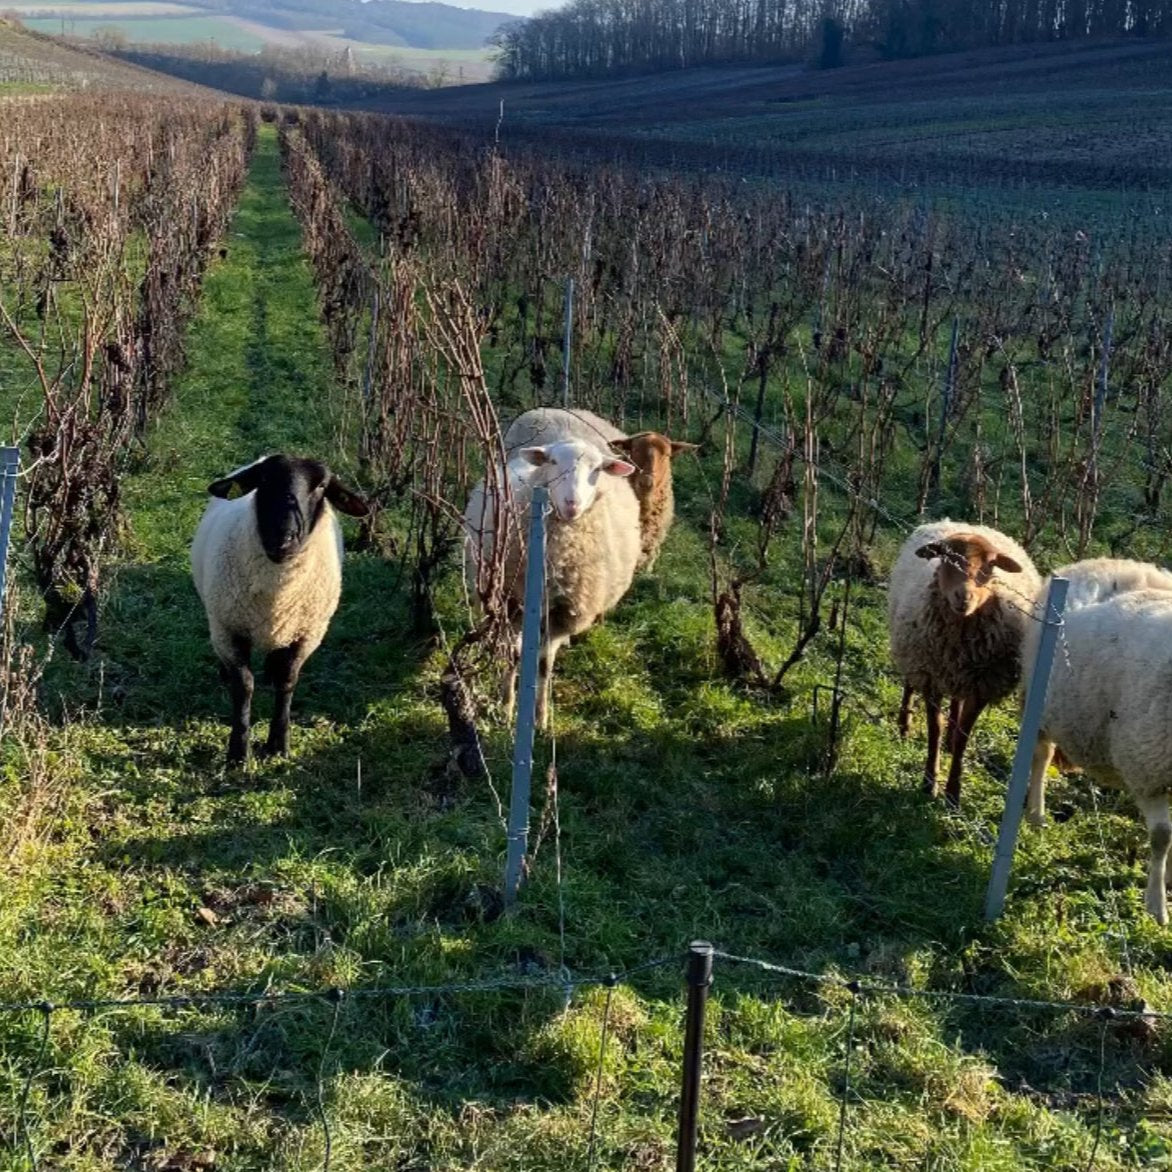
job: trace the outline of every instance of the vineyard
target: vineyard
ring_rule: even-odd
[[[110,93],[39,97],[0,105],[0,419],[22,454],[0,693],[0,1000],[28,1006],[0,1016],[0,1144],[12,1169],[664,1169],[672,1166],[681,1055],[681,954],[692,937],[784,967],[718,966],[707,1036],[701,1168],[1125,1169],[1172,1161],[1171,948],[1142,908],[1143,828],[1129,800],[1076,776],[1051,780],[1051,825],[1023,832],[1006,916],[989,925],[980,914],[1018,723],[1008,704],[978,725],[960,811],[921,794],[922,737],[896,738],[900,687],[887,658],[885,579],[899,544],[923,517],[968,517],[1014,533],[1044,569],[1102,551],[1166,562],[1172,522],[1172,233],[1113,192],[1047,193],[1043,212],[1019,184],[999,200],[929,200],[885,184],[890,158],[862,185],[742,181],[742,176],[586,157],[555,132],[543,143],[380,117]],[[486,615],[463,583],[460,518],[471,487],[500,455],[500,424],[532,405],[564,402],[700,445],[674,462],[677,519],[660,558],[620,606],[558,659],[552,732],[541,738],[529,875],[516,911],[502,913],[501,888],[511,738],[495,688],[505,644],[489,580]],[[296,692],[291,757],[224,769],[227,706],[186,558],[211,480],[276,449],[323,458],[375,505],[363,522],[348,522],[343,603]],[[1118,1012],[1087,1015],[1034,1002],[1093,1002]],[[975,155],[949,174],[978,177]]]

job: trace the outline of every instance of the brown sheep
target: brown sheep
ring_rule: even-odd
[[[682,452],[697,451],[698,445],[674,440],[655,432],[643,432],[621,439],[609,440],[611,447],[628,455],[638,470],[631,482],[639,502],[642,548],[638,569],[652,569],[674,518],[674,499],[671,460]]]
[[[924,771],[924,790],[936,795],[941,746],[941,701],[952,699],[947,745],[952,755],[945,796],[952,805],[959,805],[964,754],[975,723],[986,706],[1011,695],[1020,679],[1022,644],[1041,580],[1027,554],[1015,541],[994,529],[944,520],[921,526],[905,541],[889,581],[889,627],[893,660],[905,684],[900,716],[900,733],[906,736],[911,696],[916,691],[924,697],[928,726],[928,753]]]

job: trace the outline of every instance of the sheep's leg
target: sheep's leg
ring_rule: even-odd
[[[244,764],[248,757],[251,710],[254,681],[250,665],[251,645],[249,640],[237,637],[231,639],[232,659],[221,659],[220,670],[221,677],[229,691],[232,704],[232,721],[226,762],[231,766]]]
[[[941,720],[940,697],[931,690],[926,690],[924,694],[925,710],[928,734],[928,749],[924,775],[923,788],[928,795],[933,797],[937,796],[941,746]]]
[[[901,739],[906,739],[910,731],[911,709],[914,692],[910,686],[905,685],[901,701],[898,717],[898,729]]]
[[[270,652],[265,661],[265,669],[274,691],[274,710],[268,738],[263,751],[265,756],[286,756],[289,749],[289,728],[292,698],[304,660],[299,642],[288,647]]]
[[[1039,827],[1045,825],[1045,778],[1056,748],[1055,744],[1040,736],[1033,751],[1027,805],[1027,819],[1033,825]]]
[[[516,636],[515,654],[511,659],[502,677],[500,698],[505,710],[505,723],[510,726],[514,723],[518,681],[518,671],[521,652],[521,637],[519,632]]]
[[[960,713],[953,732],[952,747],[952,756],[946,790],[946,800],[953,807],[960,807],[962,774],[964,755],[973,729],[985,706],[983,702],[972,699],[958,702]]]
[[[1137,798],[1137,803],[1145,818],[1149,832],[1150,856],[1148,880],[1145,895],[1145,906],[1157,923],[1164,925],[1168,921],[1166,891],[1166,865],[1169,848],[1172,843],[1172,820],[1169,813],[1168,795],[1164,793],[1148,798]]]
[[[544,730],[548,729],[550,708],[552,696],[552,677],[555,658],[562,645],[569,640],[565,637],[550,639],[542,645],[539,661],[539,676],[537,706],[537,725]]]
[[[952,697],[947,721],[948,739],[948,750],[950,754],[956,754],[958,745],[958,731],[962,718],[964,702],[961,697]]]

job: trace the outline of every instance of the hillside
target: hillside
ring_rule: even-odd
[[[822,72],[799,66],[702,68],[605,82],[501,83],[398,94],[377,106],[382,111],[442,121],[492,133],[504,102],[502,141],[522,142],[536,134],[545,147],[555,141],[570,149],[630,156],[658,164],[729,168],[811,179],[887,179],[948,185],[1012,181],[1087,186],[1129,184],[1163,187],[1172,181],[1172,43],[1126,41],[981,50],[910,61],[875,63]]]
[[[112,44],[192,45],[213,43],[220,48],[254,53],[266,48],[311,50],[339,55],[346,53],[376,61],[411,51],[416,55],[434,52],[474,54],[474,63],[486,62],[485,44],[501,25],[518,19],[509,13],[460,8],[445,3],[415,3],[402,0],[185,0],[181,3],[136,0],[17,0],[4,8],[37,31]],[[484,68],[477,77],[489,76]]]
[[[172,92],[176,90],[196,92],[198,87],[174,78],[66,45],[55,39],[33,32],[0,18],[0,94],[50,87],[78,88],[97,85],[110,88]]]

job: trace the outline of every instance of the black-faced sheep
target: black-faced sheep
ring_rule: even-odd
[[[950,697],[949,746],[952,756],[946,789],[948,802],[959,806],[964,752],[981,711],[1013,693],[1021,674],[1021,649],[1039,584],[1038,574],[1028,556],[1016,542],[992,528],[946,520],[917,527],[902,548],[890,578],[888,608],[892,656],[905,684],[900,716],[900,734],[907,736],[910,701],[914,692],[923,695],[928,727],[928,749],[923,788],[935,797],[941,750],[941,703]]]
[[[365,516],[368,506],[338,480],[322,462],[273,454],[213,482],[207,490],[212,497],[198,527],[191,549],[192,577],[207,614],[211,640],[232,700],[232,725],[227,754],[229,764],[244,763],[248,754],[253,677],[250,662],[253,651],[261,653],[277,700],[265,751],[266,755],[286,754],[291,701],[303,664],[322,641],[341,594],[342,534],[331,506],[353,516]],[[234,489],[244,495],[228,500]]]

